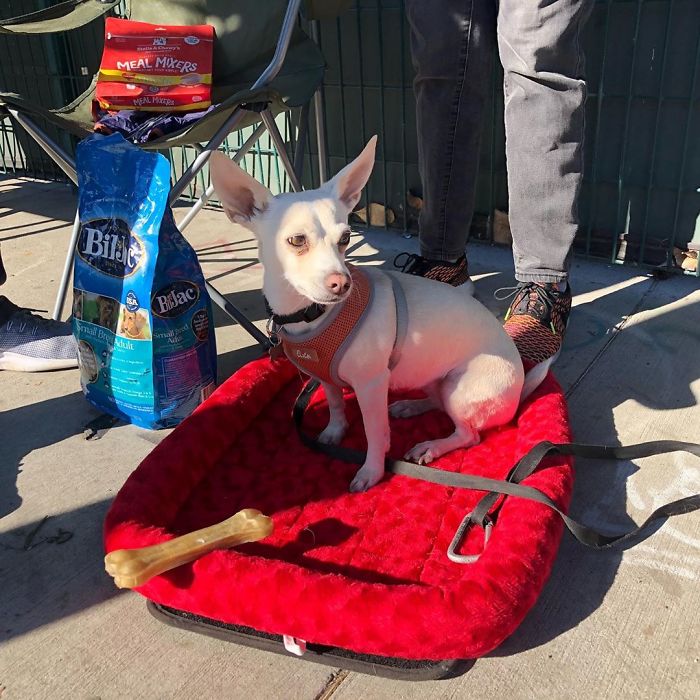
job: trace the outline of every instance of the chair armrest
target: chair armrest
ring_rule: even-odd
[[[117,0],[68,0],[56,5],[34,12],[6,19],[0,18],[0,34],[39,34],[69,31],[83,26],[105,14],[120,2]]]

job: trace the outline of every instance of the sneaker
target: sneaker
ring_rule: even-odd
[[[571,308],[571,293],[568,284],[565,291],[560,291],[556,284],[528,282],[519,284],[513,291],[514,298],[505,317],[504,328],[513,340],[522,358],[526,371],[541,363],[552,364],[559,355]]]
[[[18,307],[5,298],[0,296],[0,305],[9,315],[5,323],[0,326],[0,370],[8,370],[30,372],[74,368],[78,367],[77,354],[77,345],[69,324],[48,319],[38,316]]]
[[[438,261],[428,259],[416,254],[400,253],[394,260],[394,265],[402,272],[446,283],[456,287],[469,281],[468,267],[465,254],[461,256],[456,262]],[[399,261],[404,255],[406,260]]]

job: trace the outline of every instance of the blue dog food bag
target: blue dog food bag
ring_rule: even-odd
[[[77,151],[80,225],[74,267],[73,331],[77,340],[81,385],[88,400],[102,410],[147,429],[175,426],[214,390],[216,374],[216,350],[211,305],[196,254],[178,230],[168,203],[170,168],[165,156],[140,150],[117,134],[107,137],[95,135],[79,143]]]

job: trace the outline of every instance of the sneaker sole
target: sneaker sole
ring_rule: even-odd
[[[67,359],[58,359],[36,358],[11,352],[0,352],[0,370],[4,370],[24,372],[38,372],[78,368],[78,363],[77,358]]]

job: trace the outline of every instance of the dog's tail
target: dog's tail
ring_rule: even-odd
[[[534,366],[530,371],[526,373],[520,400],[521,403],[540,385],[545,378],[556,357],[552,357]]]

